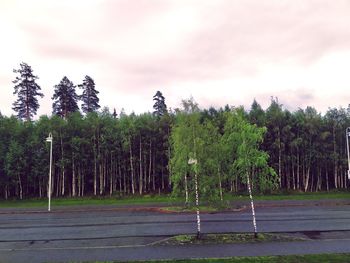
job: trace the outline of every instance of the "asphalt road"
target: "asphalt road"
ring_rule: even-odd
[[[344,252],[350,252],[350,206],[345,202],[333,203],[306,203],[306,207],[298,203],[288,202],[280,202],[260,203],[256,209],[258,232],[283,232],[310,238],[310,241],[296,242],[250,244],[235,244],[194,246],[161,246],[156,242],[174,235],[196,233],[195,214],[169,214],[132,207],[124,208],[110,206],[99,210],[93,207],[74,209],[53,208],[53,212],[0,209],[0,262],[53,262],[111,260],[127,260],[204,257],[221,257],[243,255],[266,255]],[[253,228],[250,211],[246,209],[242,211],[211,214],[205,213],[201,215],[203,233],[251,232]]]

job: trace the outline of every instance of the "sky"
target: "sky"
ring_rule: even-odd
[[[37,82],[45,96],[39,99],[40,107],[37,115],[51,114],[54,87],[65,75],[78,86],[87,74],[94,79],[102,107],[106,106],[113,110],[140,113],[153,111],[153,96],[157,90],[163,92],[168,108],[179,108],[182,99],[194,98],[201,108],[242,105],[248,109],[255,98],[265,110],[269,105],[272,97],[278,97],[278,101],[287,109],[292,111],[309,106],[315,107],[319,112],[325,113],[329,107],[347,107],[350,101],[350,1],[344,0],[151,0],[0,0],[0,112],[5,115],[13,115],[12,104],[15,100],[13,79],[17,76],[12,69],[18,69],[21,62],[27,62],[39,78]]]

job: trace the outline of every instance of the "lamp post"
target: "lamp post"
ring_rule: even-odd
[[[197,219],[197,239],[200,239],[201,235],[200,234],[200,219],[199,202],[198,185],[197,166],[196,168],[197,163],[197,159],[192,159],[191,157],[188,161],[188,164],[191,165],[193,164],[194,165],[195,177],[195,189],[196,201]]]
[[[349,145],[350,128],[350,127],[347,127],[346,130],[346,138],[347,150],[348,166],[348,178],[350,181],[350,160]]]
[[[49,174],[48,191],[48,210],[50,213],[51,207],[51,181],[52,165],[52,148],[53,138],[51,133],[48,134],[50,135],[46,138],[46,142],[50,142],[50,161]]]

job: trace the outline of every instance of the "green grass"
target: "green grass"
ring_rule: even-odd
[[[93,197],[71,198],[67,197],[63,198],[58,198],[52,197],[52,206],[68,206],[99,205],[114,205],[149,204],[161,203],[168,204],[182,203],[185,201],[181,198],[171,198],[170,195],[147,195],[141,196],[137,195],[135,196],[121,197],[117,196],[109,197]],[[350,192],[337,192],[330,192],[306,193],[297,192],[265,195],[254,195],[254,200],[310,200],[333,199],[350,199]],[[24,207],[28,208],[33,207],[43,207],[47,206],[47,198],[43,198],[41,199],[9,200],[0,200],[0,208],[6,208]],[[227,194],[224,199],[230,201],[244,201],[250,198],[246,195],[235,195]],[[217,211],[217,209],[210,206],[201,206],[206,211]],[[168,208],[170,210],[174,210],[183,211],[184,208],[180,207]]]
[[[350,191],[346,192],[338,192],[333,191],[329,192],[315,192],[311,193],[307,192],[308,193],[300,192],[293,192],[285,193],[273,194],[265,195],[257,194],[253,195],[254,200],[277,200],[275,201],[282,200],[310,200],[333,199],[350,199]],[[248,200],[250,196],[244,195],[228,195],[227,197],[226,195],[226,200]]]
[[[197,239],[196,235],[181,235],[175,236],[157,243],[157,245],[185,245],[194,244],[198,245],[205,244],[217,244],[240,243],[251,243],[274,242],[299,241],[305,241],[306,239],[285,234],[259,233],[257,238],[254,237],[254,234],[250,233],[234,233],[232,234],[208,234],[202,235],[200,239]]]
[[[314,255],[300,255],[278,256],[272,256],[250,257],[241,257],[223,258],[201,259],[176,260],[170,260],[148,261],[131,261],[135,263],[137,262],[150,263],[346,263],[350,262],[350,254],[318,254]],[[116,262],[122,262],[120,261],[113,261]]]
[[[58,198],[52,197],[51,202],[51,207],[60,206],[73,206],[96,205],[119,205],[140,204],[144,204],[163,203],[167,204],[172,202],[181,201],[181,200],[172,199],[167,195],[157,195],[153,196],[149,195],[139,196],[117,197],[97,197],[65,198]],[[4,200],[0,201],[0,207],[4,208],[17,207],[44,207],[48,205],[48,201],[46,197],[41,199],[36,199],[14,200]]]
[[[166,207],[162,208],[162,210],[172,212],[194,212],[197,210],[196,206],[187,207],[185,206],[169,206],[171,207]],[[210,206],[205,206],[203,205],[199,206],[199,208],[200,211],[211,212],[220,211],[221,209],[216,207]]]

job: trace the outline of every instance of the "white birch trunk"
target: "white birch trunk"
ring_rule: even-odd
[[[247,172],[247,182],[249,194],[251,206],[252,214],[253,221],[254,233],[255,238],[257,238],[258,233],[257,231],[257,227],[255,213],[254,204],[253,200],[251,187],[250,184],[249,174]]]

